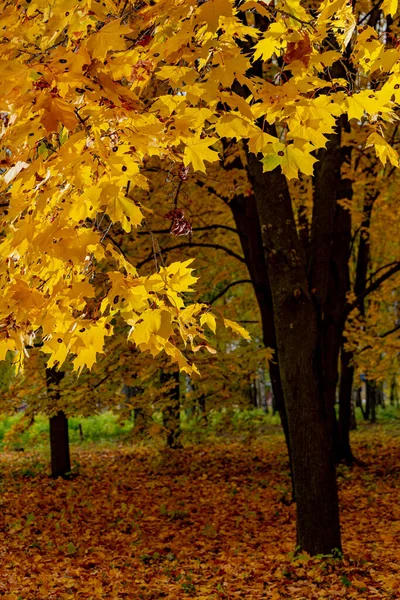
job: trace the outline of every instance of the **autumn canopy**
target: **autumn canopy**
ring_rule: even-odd
[[[0,108],[1,130],[0,199],[2,223],[0,242],[0,361],[12,359],[13,377],[21,381],[25,359],[40,351],[46,360],[40,385],[33,382],[27,410],[44,409],[64,435],[65,464],[58,474],[69,472],[67,412],[73,405],[86,414],[98,409],[97,399],[90,404],[86,391],[107,388],[108,400],[127,373],[110,376],[121,364],[131,370],[130,395],[147,393],[142,415],[153,410],[151,382],[173,400],[174,410],[164,408],[164,430],[181,428],[180,384],[184,378],[186,398],[195,397],[205,411],[207,393],[200,391],[199,374],[204,365],[214,393],[219,375],[223,399],[238,396],[247,368],[248,388],[268,369],[270,390],[285,433],[297,516],[297,546],[313,555],[341,552],[336,463],[355,463],[349,438],[353,392],[362,374],[369,390],[390,385],[395,390],[399,361],[399,291],[398,196],[400,80],[399,6],[397,0],[103,0],[0,0]],[[242,308],[251,297],[250,316],[216,307],[215,302],[243,284],[253,295],[241,294]],[[205,269],[195,251],[223,252],[236,263],[223,266],[214,255]],[[81,376],[81,392],[71,392],[72,371]],[[238,334],[247,341],[220,343],[220,335]],[[240,359],[218,358],[239,348]],[[172,448],[183,447],[171,433],[167,443]],[[168,247],[169,241],[182,235],[185,241]],[[218,360],[227,361],[220,371],[212,371]],[[243,325],[254,326],[254,342]],[[144,362],[137,367],[138,349]],[[195,238],[198,231],[210,238]]]
[[[0,52],[2,143],[1,199],[4,208],[0,282],[1,358],[10,350],[18,350],[22,361],[25,348],[41,338],[44,352],[50,354],[49,365],[61,365],[69,353],[75,355],[75,369],[92,365],[113,329],[111,321],[118,313],[130,327],[129,339],[142,349],[156,354],[163,350],[187,372],[195,368],[176,346],[176,336],[194,348],[206,343],[202,327],[216,323],[205,304],[184,304],[182,296],[195,282],[189,261],[172,264],[153,273],[139,273],[107,238],[111,224],[118,222],[127,233],[140,226],[150,208],[135,200],[137,188],[146,189],[147,181],[141,169],[153,155],[196,171],[205,171],[207,163],[218,161],[223,139],[245,140],[250,152],[260,157],[265,172],[279,167],[288,179],[312,174],[318,149],[323,148],[340,117],[361,123],[365,148],[372,145],[383,164],[398,165],[398,156],[384,132],[393,119],[399,96],[399,50],[369,25],[358,26],[350,3],[339,0],[322,1],[312,15],[296,0],[274,3],[252,0],[234,3],[230,0],[134,2],[118,7],[109,0],[94,3],[90,0],[49,3],[45,0],[1,4],[0,26],[3,35]],[[357,30],[351,60],[364,74],[340,72],[341,57]],[[272,80],[264,77],[257,65],[275,63],[278,55],[284,60]],[[395,11],[397,1],[384,1],[382,9],[387,16]],[[271,24],[263,33],[256,26],[256,14]],[[370,86],[368,76],[373,72],[382,84]]]

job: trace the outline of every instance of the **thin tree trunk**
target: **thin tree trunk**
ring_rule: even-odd
[[[51,459],[51,471],[52,477],[63,477],[68,474],[71,470],[69,446],[68,423],[68,419],[63,411],[59,411],[55,416],[50,417],[50,437]]]
[[[397,378],[393,377],[391,382],[390,393],[390,405],[395,407],[397,395],[397,390],[396,379]]]
[[[271,291],[269,283],[260,225],[255,196],[252,194],[246,197],[239,195],[232,200],[230,205],[237,229],[239,233],[242,248],[246,263],[255,292],[261,315],[264,345],[274,351],[274,356],[269,362],[269,370],[272,390],[274,401],[273,410],[279,412],[289,456],[291,479],[292,473],[291,452],[288,426],[279,368],[279,360],[276,340]],[[292,496],[294,500],[295,496],[292,480]]]
[[[248,152],[249,173],[256,199],[262,234],[262,239],[268,267],[268,275],[272,298],[275,330],[279,360],[279,368],[288,425],[297,509],[297,545],[311,554],[330,553],[334,548],[341,549],[340,529],[332,433],[332,417],[328,414],[325,399],[321,363],[321,328],[314,301],[308,289],[305,257],[298,237],[289,193],[285,179],[277,169],[269,173],[263,173],[260,161]]]
[[[370,420],[371,414],[371,404],[372,406],[371,397],[371,388],[368,381],[366,384],[366,405],[364,413],[364,420]]]
[[[356,405],[356,393],[358,396],[358,390],[352,394],[351,406],[350,425],[350,430],[353,431],[357,429],[356,413],[355,409]]]
[[[71,470],[69,446],[68,423],[68,419],[63,411],[59,410],[56,414],[50,417],[50,441],[51,463],[51,473],[52,477],[62,477],[68,474]],[[46,384],[51,402],[56,404],[60,398],[59,385],[64,376],[64,372],[58,371],[54,368],[46,369]]]
[[[339,411],[338,434],[338,442],[336,446],[336,457],[338,461],[344,460],[348,464],[354,463],[354,457],[351,449],[350,440],[351,418],[352,390],[354,366],[349,365],[347,354],[342,346],[341,361],[341,372],[339,394]]]
[[[200,415],[201,416],[201,420],[206,428],[208,424],[208,414],[206,408],[206,396],[203,394],[201,394],[198,399],[197,402],[197,411]]]
[[[134,435],[140,437],[144,436],[148,427],[150,419],[149,420],[149,415],[146,408],[142,407],[138,407],[133,409],[134,427]]]
[[[371,423],[376,423],[376,415],[377,393],[377,387],[375,382],[367,382],[367,401],[369,405],[369,410]]]
[[[162,376],[165,382],[166,381],[171,378],[174,382],[173,388],[169,394],[168,403],[163,412],[164,426],[167,432],[167,437],[166,442],[168,447],[174,449],[178,449],[182,448],[181,437],[180,412],[180,378],[179,371],[177,370],[172,373],[163,373]]]
[[[385,408],[385,402],[384,385],[382,381],[378,386],[377,388],[378,392],[378,403],[384,410]]]
[[[363,215],[363,219],[361,228],[356,267],[356,277],[354,287],[354,292],[357,297],[361,295],[364,291],[366,286],[368,267],[370,255],[370,242],[369,231],[373,207],[375,201],[379,193],[368,193],[364,200]],[[345,359],[342,363],[343,375],[345,379],[342,394],[342,404],[346,404],[347,408],[351,406],[351,398],[354,374],[354,370],[352,366],[353,357],[353,353],[344,350],[344,346],[347,338],[343,337],[342,342],[342,355]],[[346,459],[345,455],[340,455],[340,450],[346,451],[346,440],[339,440],[339,459]],[[364,419],[369,419],[369,399],[367,393],[367,403],[365,413],[362,409]],[[364,314],[365,306],[362,300],[359,307],[361,314]],[[343,435],[347,436],[344,432],[344,423],[339,428]],[[344,393],[347,394],[345,398]]]

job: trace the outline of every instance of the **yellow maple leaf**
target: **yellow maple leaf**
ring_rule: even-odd
[[[247,340],[251,340],[251,337],[247,330],[243,327],[237,323],[235,322],[224,318],[224,324],[225,326],[230,328],[235,332],[242,336],[243,338]]]
[[[70,345],[70,352],[77,355],[73,362],[74,368],[79,374],[85,366],[90,369],[96,361],[98,353],[104,353],[104,342],[106,336],[112,335],[113,329],[106,318],[102,317],[97,322],[92,325],[87,325],[75,329],[74,334],[74,338]]]
[[[157,72],[157,78],[163,80],[167,79],[171,81],[178,86],[182,84],[183,80],[187,84],[194,82],[198,74],[193,68],[182,66],[176,66],[168,65],[160,68]]]
[[[210,149],[210,145],[214,144],[217,140],[214,138],[207,137],[203,139],[199,137],[184,140],[185,146],[183,161],[185,166],[192,164],[194,170],[197,171],[206,172],[204,161],[212,162],[216,162],[219,158],[218,152]]]
[[[305,21],[309,21],[309,15],[305,9],[301,4],[301,0],[284,0],[283,4],[285,9],[291,17],[292,15],[297,19]]]
[[[108,202],[106,211],[108,215],[113,222],[120,222],[123,229],[129,233],[133,227],[140,225],[144,217],[139,207],[129,198],[120,193]]]
[[[92,58],[104,61],[109,50],[123,50],[126,48],[126,44],[124,40],[121,36],[125,35],[131,32],[131,28],[126,25],[122,25],[120,20],[117,19],[110,22],[89,38],[86,45],[87,50],[91,53]]]
[[[78,120],[75,114],[73,106],[60,98],[56,97],[52,98],[48,97],[43,105],[41,102],[37,104],[37,108],[41,108],[41,103],[45,109],[44,114],[42,118],[42,122],[48,132],[57,131],[60,121],[68,130],[74,130],[78,124]]]
[[[231,0],[209,0],[206,2],[202,3],[197,12],[200,21],[204,21],[207,25],[208,30],[215,33],[219,26],[219,21],[221,17],[231,17],[234,13],[234,9]]]
[[[384,0],[381,6],[381,10],[382,10],[385,16],[394,16],[398,8],[398,0]]]
[[[367,138],[366,143],[366,147],[374,146],[377,157],[381,160],[381,161],[384,166],[388,160],[393,166],[398,167],[399,165],[399,156],[396,150],[389,145],[383,137],[376,132],[374,132]]]
[[[265,61],[269,60],[274,53],[278,53],[280,49],[286,47],[287,43],[283,40],[281,40],[282,36],[287,33],[287,27],[283,21],[279,21],[272,24],[264,35],[263,39],[256,44],[254,48],[254,60],[261,58]]]
[[[140,347],[146,345],[153,355],[157,354],[164,348],[167,341],[173,332],[171,321],[172,315],[168,311],[161,309],[148,309],[141,314],[140,319],[132,328],[129,337],[129,339],[136,343]]]
[[[216,331],[216,319],[215,317],[212,313],[208,312],[200,316],[200,324],[201,326],[206,325],[212,330],[215,335]]]
[[[279,151],[277,144],[272,145],[276,147],[274,153],[266,154],[262,160],[264,172],[270,171],[280,165],[283,174],[290,180],[291,179],[298,178],[298,172],[300,171],[307,175],[313,175],[313,167],[317,160],[307,152],[301,150],[293,145],[284,146],[280,144],[281,148]]]
[[[215,127],[215,130],[221,138],[233,138],[231,139],[247,138],[254,128],[253,128],[251,123],[247,122],[246,120],[239,116],[231,113],[221,117]]]
[[[7,352],[10,350],[12,351],[16,349],[15,345],[15,341],[11,338],[5,338],[1,340],[0,341],[0,361],[2,361],[6,359]]]
[[[188,267],[193,263],[194,259],[189,259],[183,262],[174,262],[161,271],[165,271],[168,287],[177,292],[188,292],[192,291],[191,286],[199,279],[192,275],[194,269]],[[160,274],[163,275],[160,270]]]

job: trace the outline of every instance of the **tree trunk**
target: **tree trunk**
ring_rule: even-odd
[[[336,446],[336,458],[338,462],[342,460],[351,465],[355,460],[351,449],[350,442],[351,416],[352,390],[354,366],[349,365],[347,353],[342,346],[341,361],[341,372],[339,394],[339,411],[338,438]]]
[[[173,380],[174,384],[168,398],[168,403],[163,412],[164,426],[167,432],[166,442],[168,447],[174,449],[178,449],[182,448],[181,437],[180,412],[180,390],[179,371],[177,370],[172,373],[167,373],[163,372],[162,377],[163,381]]]
[[[230,205],[237,229],[239,233],[242,249],[258,303],[262,320],[263,340],[265,347],[275,350],[273,358],[269,363],[269,369],[272,391],[274,400],[273,411],[279,412],[288,450],[291,476],[292,478],[291,450],[287,419],[279,369],[279,360],[276,339],[271,290],[269,282],[260,224],[255,197],[253,193],[249,196],[238,195],[231,201]],[[294,488],[292,480],[292,497],[295,498]]]
[[[319,321],[314,299],[308,289],[305,257],[298,237],[289,193],[285,179],[277,169],[269,173],[263,173],[260,161],[248,152],[249,172],[256,200],[268,270],[268,277],[271,290],[280,375],[287,418],[292,461],[294,485],[297,505],[297,546],[311,554],[330,553],[334,548],[341,549],[340,529],[332,432],[332,417],[327,411],[324,392],[321,359],[321,345],[322,329]]]
[[[52,477],[62,477],[71,471],[68,428],[68,419],[63,411],[59,410],[56,415],[50,417],[50,440],[51,462],[51,473]],[[59,385],[64,376],[64,372],[58,371],[54,368],[46,369],[46,384],[49,398],[55,405],[60,398]]]
[[[336,395],[339,373],[338,368],[342,338],[345,323],[344,314],[347,293],[350,286],[349,263],[351,248],[351,213],[339,201],[345,199],[352,199],[352,180],[341,177],[342,164],[348,161],[352,149],[341,145],[341,133],[343,128],[347,126],[345,119],[341,118],[337,126],[337,131],[330,135],[326,148],[319,152],[319,161],[316,165],[315,170],[313,213],[309,253],[308,273],[309,289],[313,291],[316,302],[317,316],[322,324],[322,339],[321,343],[322,357],[323,386],[328,413],[332,419],[334,452],[337,456],[339,452],[339,425],[337,421],[335,409]]]
[[[69,447],[68,424],[68,419],[63,411],[59,411],[55,416],[50,417],[50,438],[51,460],[51,471],[52,477],[63,477],[71,471]]]
[[[356,414],[355,408],[356,406],[356,397],[358,397],[359,390],[354,390],[353,394],[352,395],[351,407],[350,424],[350,430],[353,431],[357,429]]]
[[[196,411],[200,416],[201,420],[205,427],[207,427],[208,423],[208,414],[206,408],[206,396],[202,393],[198,398],[197,402]]]
[[[364,418],[366,421],[370,420],[371,412],[371,389],[368,381],[366,384],[366,403],[365,410],[363,414]]]
[[[390,404],[391,406],[395,406],[397,397],[397,388],[396,379],[397,378],[393,377],[391,382],[390,393]]]
[[[369,407],[369,416],[371,423],[376,423],[376,415],[377,393],[377,387],[375,382],[367,382],[367,403]]]
[[[385,408],[385,402],[384,385],[382,381],[377,387],[378,395],[378,403],[384,410]]]
[[[145,436],[147,428],[148,428],[150,420],[151,420],[146,408],[142,407],[138,407],[133,409],[134,427],[134,435],[139,438]]]
[[[374,203],[380,192],[369,191],[364,199],[363,214],[363,218],[361,226],[356,268],[356,275],[354,287],[354,292],[357,297],[361,297],[366,287],[369,259],[370,259],[370,235],[369,231]],[[359,304],[360,313],[363,315],[365,310],[365,303],[362,299]],[[367,396],[366,414],[363,410],[364,419],[369,419],[369,405]],[[352,352],[347,352],[347,362],[349,366],[352,362],[353,356]],[[347,391],[350,395],[347,401],[350,405],[351,401],[351,391],[347,385]],[[342,343],[342,348],[347,339],[343,338]],[[351,375],[352,381],[354,371],[352,369]]]
[[[349,265],[351,237],[351,216],[348,210],[338,203],[336,207],[333,224],[331,251],[331,259],[329,267],[329,273],[328,290],[323,309],[323,357],[324,387],[327,406],[332,416],[333,422],[334,448],[335,454],[339,456],[340,437],[344,430],[344,423],[338,423],[335,410],[336,394],[339,377],[338,367],[345,320],[343,316],[346,303],[346,299],[350,286]],[[336,190],[337,199],[351,198],[352,194],[351,182],[343,178]],[[347,439],[348,449],[351,454],[349,436],[347,431]],[[346,419],[346,425],[349,426],[350,421]],[[339,409],[339,422],[341,413]],[[340,391],[339,393],[339,405],[340,403]]]

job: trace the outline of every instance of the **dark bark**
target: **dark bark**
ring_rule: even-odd
[[[313,208],[311,232],[311,253],[308,267],[309,273],[309,284],[320,312],[321,319],[325,310],[328,294],[329,279],[332,251],[333,228],[337,203],[338,189],[340,181],[340,172],[342,160],[341,147],[341,128],[339,124],[337,132],[330,136],[326,147],[320,151],[318,156],[319,160],[315,167],[314,190]]]
[[[378,403],[384,410],[385,406],[385,401],[384,386],[382,382],[378,385]]]
[[[337,460],[345,460],[350,463],[354,458],[351,451],[349,433],[350,429],[352,376],[352,371],[346,371],[346,364],[347,354],[343,348],[343,333],[345,321],[343,315],[346,302],[346,296],[350,286],[349,266],[351,237],[351,213],[339,203],[336,206],[333,229],[328,296],[326,301],[323,325],[324,367],[324,383],[327,405],[333,415],[334,423],[334,449]],[[351,197],[351,182],[343,179],[337,191],[338,200]],[[339,377],[338,364],[340,359],[341,363],[341,373],[343,377],[339,387],[339,419],[336,427],[336,418],[334,409],[335,397]]]
[[[376,416],[377,394],[377,387],[374,381],[368,381],[366,388],[367,399],[368,415],[371,423],[376,423]]]
[[[55,416],[50,417],[50,437],[51,459],[51,471],[52,477],[63,477],[70,473],[71,469],[69,448],[68,419],[63,411],[59,411]]]
[[[274,350],[274,357],[269,363],[269,371],[274,401],[274,409],[279,412],[288,450],[291,475],[292,473],[290,440],[289,436],[287,418],[281,383],[279,368],[279,359],[276,340],[271,291],[268,276],[260,225],[255,197],[253,194],[247,197],[241,195],[237,196],[231,201],[230,205],[237,229],[240,233],[240,239],[243,252],[258,303],[262,320],[263,340],[265,346]],[[292,495],[295,499],[294,489],[292,480]]]
[[[346,339],[344,336],[341,342],[342,346],[341,359],[341,377],[339,399],[340,404],[339,415],[339,425],[338,429],[339,437],[336,447],[337,459],[351,462],[354,458],[351,453],[349,437],[349,431],[345,429],[350,427],[350,421],[348,417],[351,413],[352,392],[354,375],[353,360],[353,352],[345,350]],[[358,249],[356,269],[356,277],[354,287],[354,292],[357,297],[361,297],[366,288],[368,267],[370,255],[370,250],[369,229],[371,220],[373,205],[377,195],[369,193],[365,199],[363,211],[363,218]],[[364,301],[361,300],[359,306],[362,315],[364,312]],[[346,314],[346,305],[343,310],[344,318]],[[367,418],[363,410],[362,410],[364,418]],[[366,411],[368,412],[368,398]],[[341,417],[345,422],[340,422]]]
[[[281,382],[287,417],[297,506],[297,545],[311,554],[328,553],[335,548],[341,549],[340,530],[331,420],[325,400],[323,378],[320,362],[321,352],[321,330],[319,316],[315,301],[308,287],[306,258],[297,234],[290,196],[285,179],[277,169],[269,173],[263,173],[260,161],[253,155],[248,153],[249,173],[255,195],[268,271],[268,275],[271,291]]]
[[[208,414],[206,408],[206,397],[203,393],[198,397],[197,404],[197,411],[201,418],[201,420],[204,426],[207,427],[208,423]]]
[[[346,301],[346,296],[350,286],[349,267],[351,236],[351,217],[350,212],[337,202],[333,226],[327,297],[325,301],[322,329],[324,388],[328,412],[333,416],[334,450],[337,457],[341,454],[340,448],[342,443],[341,437],[344,432],[343,424],[337,424],[335,409],[336,391],[339,378],[338,366],[345,320],[343,314]],[[338,200],[351,197],[351,182],[343,179],[336,191]]]
[[[150,420],[149,415],[146,408],[142,407],[138,407],[133,409],[134,427],[134,434],[139,437],[143,437],[146,433],[146,431],[149,425]]]
[[[338,124],[336,133],[331,135],[326,148],[320,152],[320,160],[316,167],[311,244],[311,255],[309,267],[309,286],[316,296],[322,327],[322,364],[325,398],[328,414],[332,416],[334,450],[337,461],[344,458],[348,461],[352,459],[349,436],[351,387],[348,404],[344,408],[344,390],[351,383],[344,377],[341,397],[339,392],[339,419],[345,417],[345,422],[338,423],[335,410],[336,394],[339,377],[338,369],[343,332],[345,323],[344,312],[346,304],[346,297],[350,287],[349,263],[351,251],[351,212],[342,206],[340,200],[352,198],[352,180],[340,178],[342,165],[349,159],[351,149],[341,145],[341,130],[347,126],[342,117]]]
[[[338,434],[338,443],[336,447],[337,461],[343,460],[348,464],[352,464],[355,460],[351,449],[350,440],[350,434],[352,415],[351,409],[353,374],[354,368],[349,364],[347,354],[344,348],[342,348],[341,357],[341,372],[339,394],[339,411]]]
[[[370,420],[371,410],[371,391],[370,387],[367,381],[366,388],[366,400],[365,411],[363,411],[363,417],[366,421]]]
[[[168,401],[163,413],[164,426],[167,433],[166,442],[168,447],[174,449],[178,449],[182,448],[181,437],[180,412],[180,380],[179,371],[177,370],[171,373],[165,372],[162,373],[162,381],[166,382],[171,381],[173,385],[168,395]]]
[[[391,406],[395,406],[396,404],[396,399],[398,402],[398,396],[396,379],[397,378],[393,377],[391,382],[390,393],[390,404]]]
[[[359,390],[353,392],[351,399],[350,416],[350,430],[353,431],[357,429],[356,413],[355,409],[356,405],[356,394],[358,395]]]
[[[50,417],[50,440],[51,462],[51,473],[52,477],[65,477],[71,470],[69,446],[68,423],[68,419],[63,411],[59,410],[56,414]],[[58,371],[54,368],[46,369],[46,383],[50,400],[55,403],[59,400],[60,396],[58,385],[65,375],[62,371]]]

